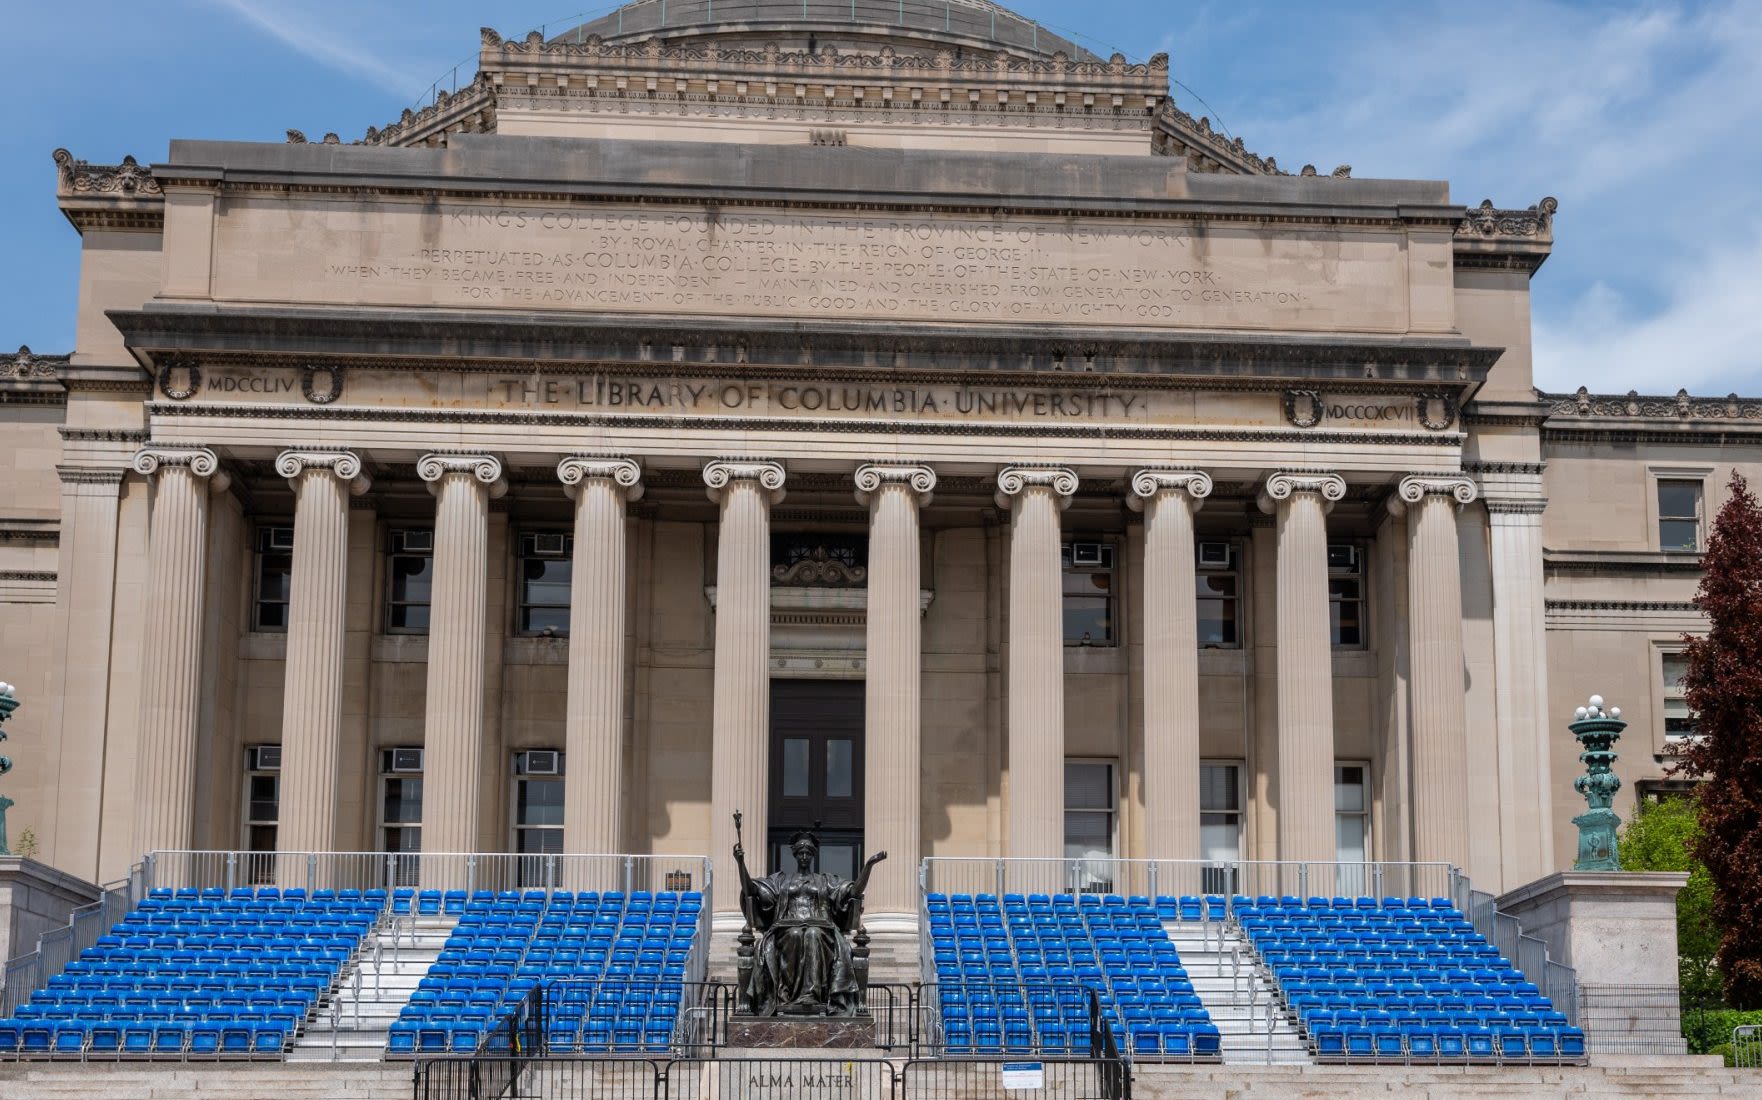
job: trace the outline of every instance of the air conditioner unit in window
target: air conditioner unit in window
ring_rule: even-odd
[[[1357,571],[1359,563],[1359,555],[1358,546],[1351,544],[1329,544],[1327,550],[1327,560],[1329,569],[1353,572]]]
[[[257,771],[267,771],[280,770],[282,750],[280,745],[259,745],[250,747],[250,769]]]
[[[535,533],[528,536],[531,553],[536,556],[549,557],[560,557],[566,554],[568,536],[562,533]]]
[[[275,527],[267,529],[267,535],[265,541],[266,549],[278,551],[292,551],[294,547],[294,530],[290,527]]]
[[[1072,564],[1076,567],[1102,567],[1105,563],[1105,552],[1108,548],[1103,543],[1080,542],[1072,544]]]
[[[392,750],[391,771],[395,773],[414,773],[423,771],[424,759],[424,750],[420,748],[397,748]]]
[[[1230,543],[1222,541],[1203,541],[1198,544],[1198,563],[1201,568],[1218,569],[1228,569],[1232,562],[1232,547]]]
[[[394,547],[397,552],[410,553],[433,553],[433,530],[399,530],[394,534]]]
[[[560,773],[560,753],[555,750],[529,750],[524,753],[524,773],[531,775],[556,775]]]

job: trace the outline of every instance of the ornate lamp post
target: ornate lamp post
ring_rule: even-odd
[[[1573,870],[1578,871],[1620,871],[1617,834],[1620,818],[1610,807],[1622,781],[1612,772],[1612,764],[1619,757],[1612,747],[1626,727],[1618,707],[1605,708],[1603,696],[1591,695],[1587,705],[1575,709],[1575,721],[1568,727],[1584,748],[1579,759],[1586,764],[1586,774],[1575,780],[1574,787],[1586,799],[1589,809],[1572,820],[1579,830],[1578,854]]]
[[[7,738],[2,725],[19,706],[13,685],[0,681],[0,742]],[[6,811],[15,803],[4,795],[0,795],[0,856],[10,855],[7,838],[6,821]],[[0,755],[0,776],[7,774],[12,768],[12,761],[4,755]]]

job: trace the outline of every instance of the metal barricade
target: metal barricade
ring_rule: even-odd
[[[1741,1025],[1733,1029],[1731,1043],[1733,1068],[1762,1069],[1762,1025]]]

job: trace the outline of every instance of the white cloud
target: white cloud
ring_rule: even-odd
[[[302,16],[288,3],[269,4],[262,0],[204,0],[210,4],[229,11],[291,49],[335,70],[369,81],[403,98],[411,96],[425,84],[426,79],[387,61],[378,53],[341,33],[322,26],[320,18],[309,11]]]
[[[1718,395],[1733,391],[1752,397],[1762,393],[1762,225],[1755,226],[1735,242],[1690,257],[1670,275],[1662,307],[1649,313],[1603,281],[1589,285],[1564,317],[1536,318],[1534,329],[1536,361],[1548,364],[1548,378],[1538,382],[1548,389],[1574,389],[1581,384],[1595,392],[1673,393],[1684,387],[1694,394]]]
[[[1241,121],[1254,146],[1289,163],[1350,161],[1357,175],[1426,176],[1451,180],[1456,201],[1472,204],[1489,195],[1502,206],[1527,206],[1548,193],[1561,199],[1554,257],[1536,278],[1536,384],[1552,391],[1577,388],[1674,392],[1679,386],[1718,386],[1762,395],[1762,228],[1753,223],[1756,181],[1762,174],[1762,83],[1753,60],[1762,54],[1762,5],[1752,0],[1718,0],[1697,4],[1634,0],[1622,4],[1541,2],[1464,6],[1435,2],[1357,14],[1345,28],[1305,111]]]

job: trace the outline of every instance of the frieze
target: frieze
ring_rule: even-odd
[[[1552,220],[1558,209],[1558,200],[1552,197],[1545,197],[1537,204],[1523,210],[1497,208],[1490,198],[1468,210],[1456,230],[1457,237],[1478,238],[1517,238],[1549,243],[1553,239]]]
[[[1416,424],[1430,431],[1439,432],[1447,430],[1457,422],[1458,402],[1454,394],[1446,393],[1426,393],[1403,399],[1384,394],[1345,394],[1293,388],[1284,392],[1283,408],[1286,421],[1296,428],[1311,429],[1325,420],[1352,423]]]
[[[163,193],[159,181],[131,155],[124,157],[119,165],[111,166],[92,165],[76,158],[64,147],[54,150],[53,158],[58,168],[58,194],[62,196],[112,196],[124,198],[162,197]]]
[[[1596,395],[1581,386],[1575,394],[1542,394],[1541,398],[1551,415],[1584,418],[1632,418],[1698,420],[1762,420],[1762,399],[1740,397],[1734,393],[1722,398],[1695,398],[1682,389],[1673,396],[1640,395],[1636,390],[1623,395]]]
[[[28,345],[21,345],[16,355],[9,357],[0,357],[0,379],[35,380],[56,380],[68,365],[71,357],[64,355],[53,355],[45,356],[34,354]]]

